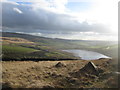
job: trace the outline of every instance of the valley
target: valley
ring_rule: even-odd
[[[13,33],[3,32],[2,35],[1,39],[2,45],[1,43],[2,49],[2,60],[0,63],[2,66],[2,83],[3,88],[55,88],[117,88],[118,86],[117,78],[119,74],[116,74],[118,67],[118,60],[117,51],[118,49],[117,42],[111,41],[92,41],[74,40],[54,39],[48,38],[29,35],[25,34]],[[84,60],[79,57],[74,56],[72,53],[65,52],[62,50],[71,50],[69,49],[73,49],[88,50],[98,52],[113,58],[102,58],[94,60]],[[100,73],[97,75],[90,73],[94,71],[93,69],[86,69],[92,71],[90,72],[83,70],[81,74],[82,67],[83,69],[88,63],[92,63],[95,64],[96,69],[95,73],[98,72]]]

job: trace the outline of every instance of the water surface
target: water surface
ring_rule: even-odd
[[[107,56],[97,52],[90,51],[84,50],[79,50],[73,49],[71,50],[64,50],[62,51],[68,52],[74,54],[74,56],[81,57],[81,59],[86,60],[94,60],[102,58],[111,58]]]

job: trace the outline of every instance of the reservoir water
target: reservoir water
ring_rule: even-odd
[[[63,51],[71,53],[75,56],[77,57],[81,57],[81,59],[86,60],[94,60],[102,58],[111,58],[107,56],[97,52],[90,51],[84,50],[79,50],[73,49],[71,50],[63,50]]]

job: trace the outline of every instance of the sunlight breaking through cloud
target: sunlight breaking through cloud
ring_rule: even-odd
[[[97,38],[97,35],[101,35],[102,36],[97,39],[111,39],[110,37],[106,38],[107,34],[111,34],[111,36],[117,39],[118,38],[114,37],[116,34],[116,37],[118,32],[117,27],[117,5],[116,7],[117,2],[112,0],[109,0],[109,4],[108,1],[108,0],[104,2],[92,0],[93,1],[87,0],[86,2],[82,0],[73,1],[71,0],[33,0],[29,1],[25,0],[3,0],[2,4],[3,4],[2,16],[4,17],[2,18],[3,24],[3,31],[21,32],[28,33],[41,33],[40,35],[59,38],[66,38],[66,37],[62,37],[67,35],[67,39],[68,38],[73,39],[93,39]],[[82,2],[90,4],[90,6],[88,6],[89,10],[86,9],[83,13],[82,11],[74,12],[72,9],[71,11],[72,6],[71,5],[69,9],[67,6],[71,3],[78,3],[81,5]],[[71,35],[66,34],[66,32],[70,32],[68,33],[74,32],[74,34],[73,35],[69,34]],[[50,32],[57,32],[57,35],[56,33],[52,35],[51,34]],[[79,5],[75,7],[79,9],[80,6]],[[84,9],[85,8],[80,8],[80,10]],[[26,5],[26,2],[30,2],[32,3],[27,3]],[[91,36],[86,36],[89,34]],[[62,32],[62,34],[59,33]],[[92,3],[87,3],[90,2]],[[49,33],[44,33],[47,32]]]

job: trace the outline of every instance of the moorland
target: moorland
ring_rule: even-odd
[[[118,65],[118,45],[116,41],[103,41],[81,40],[68,40],[55,38],[51,38],[36,36],[26,34],[14,33],[6,32],[2,32],[1,43],[2,55],[1,53],[2,59],[1,63],[2,65],[2,84],[3,88],[116,88],[118,83],[118,78],[117,78],[119,74],[117,73]],[[103,54],[110,57],[112,58],[103,58],[96,60],[83,60],[79,57],[76,57],[71,53],[64,52],[65,49],[75,49],[86,50],[95,51]],[[89,63],[90,62],[94,63],[94,64],[96,68],[93,69],[87,68],[91,70],[90,71],[82,70],[83,67]],[[97,75],[90,72],[95,72],[97,72],[93,70],[95,69],[95,70],[100,73]]]

